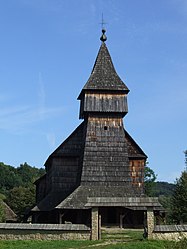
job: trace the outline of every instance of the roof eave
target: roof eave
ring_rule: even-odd
[[[96,89],[90,89],[92,88],[88,89],[90,88],[87,89],[83,88],[80,93],[78,97],[77,96],[77,100],[81,100],[84,93],[85,95],[85,92],[94,92],[92,93],[101,92],[99,93],[103,92],[116,93],[114,94],[118,93],[122,93],[127,94],[131,91],[127,88],[121,89],[98,89],[100,88]]]

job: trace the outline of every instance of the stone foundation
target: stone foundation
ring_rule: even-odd
[[[84,225],[64,224],[65,225],[53,224],[8,224],[4,223],[6,224],[0,224],[0,240],[90,240],[90,228]]]
[[[158,225],[160,226],[155,226],[154,230],[152,234],[152,238],[154,239],[163,240],[171,240],[178,241],[184,238],[187,238],[187,225]]]
[[[171,240],[178,241],[184,238],[187,238],[187,232],[164,232],[166,233],[162,232],[153,232],[153,234],[152,238],[158,240]]]

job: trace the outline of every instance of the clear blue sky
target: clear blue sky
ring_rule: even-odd
[[[184,168],[184,156],[183,152],[187,147],[187,39],[187,0],[181,0],[85,0],[1,0],[0,5],[0,126],[0,161],[16,167],[25,162],[33,166],[42,167],[46,159],[53,151],[77,126],[81,122],[78,118],[79,103],[76,99],[91,72],[100,44],[99,38],[101,34],[101,16],[104,12],[104,18],[107,23],[107,45],[117,72],[130,89],[128,97],[129,112],[124,121],[127,130],[142,148],[148,156],[149,165],[158,175],[158,180],[173,182]]]

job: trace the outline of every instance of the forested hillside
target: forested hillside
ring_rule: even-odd
[[[19,222],[23,219],[25,211],[31,208],[35,203],[35,188],[34,181],[44,174],[45,174],[45,170],[42,168],[38,169],[40,168],[33,167],[25,163],[16,168],[12,166],[3,164],[1,161],[0,166],[0,196],[13,210],[18,216]]]
[[[161,182],[157,181],[159,182],[155,182],[155,184],[153,188],[153,190],[154,196],[158,197],[163,195],[166,196],[172,196],[173,193],[175,188],[175,184],[166,182]]]

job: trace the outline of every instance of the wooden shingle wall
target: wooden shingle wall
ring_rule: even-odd
[[[52,174],[51,178],[52,186],[53,191],[66,190],[68,191],[76,187],[77,185],[77,181],[79,166],[79,158],[77,157],[70,157],[62,158],[58,157],[60,158],[55,158],[53,159]]]
[[[96,112],[99,113],[119,113],[123,116],[128,112],[127,103],[127,95],[124,93],[94,93],[94,94],[90,92],[86,93],[85,93],[83,102],[81,105],[80,114],[80,118],[84,118],[85,114],[88,113]]]
[[[84,138],[84,123],[82,123],[61,145],[57,148],[46,162],[47,180],[47,194],[51,191],[59,191],[68,192],[71,190],[76,188],[80,183],[81,165],[83,152]]]
[[[144,174],[145,160],[143,159],[139,160],[130,160],[130,168],[132,180],[133,185],[137,187],[143,187],[144,179]]]
[[[39,179],[41,180],[39,180],[35,183],[36,185],[36,203],[37,203],[43,199],[46,195],[46,175],[44,175],[44,176]]]
[[[49,157],[46,163],[46,198],[38,204],[40,210],[45,210],[48,203],[51,203],[49,209],[56,208],[83,208],[87,201],[87,197],[120,197],[129,196],[134,197],[143,195],[143,177],[145,161],[147,157],[141,149],[124,129],[123,122],[123,118],[128,111],[127,96],[129,90],[116,72],[114,67],[108,50],[104,41],[101,46],[91,74],[87,82],[83,88],[78,98],[81,101],[80,106],[80,118],[85,120],[77,128]],[[41,179],[40,186],[41,191],[39,200],[44,194],[43,187],[45,181]],[[59,198],[54,201],[55,194],[59,194]]]
[[[83,165],[81,182],[86,184],[107,185],[115,185],[117,186],[124,185],[125,182],[130,184],[131,180],[131,176],[129,164],[127,147],[125,141],[125,135],[121,118],[105,118],[89,117],[88,120],[84,153]]]

